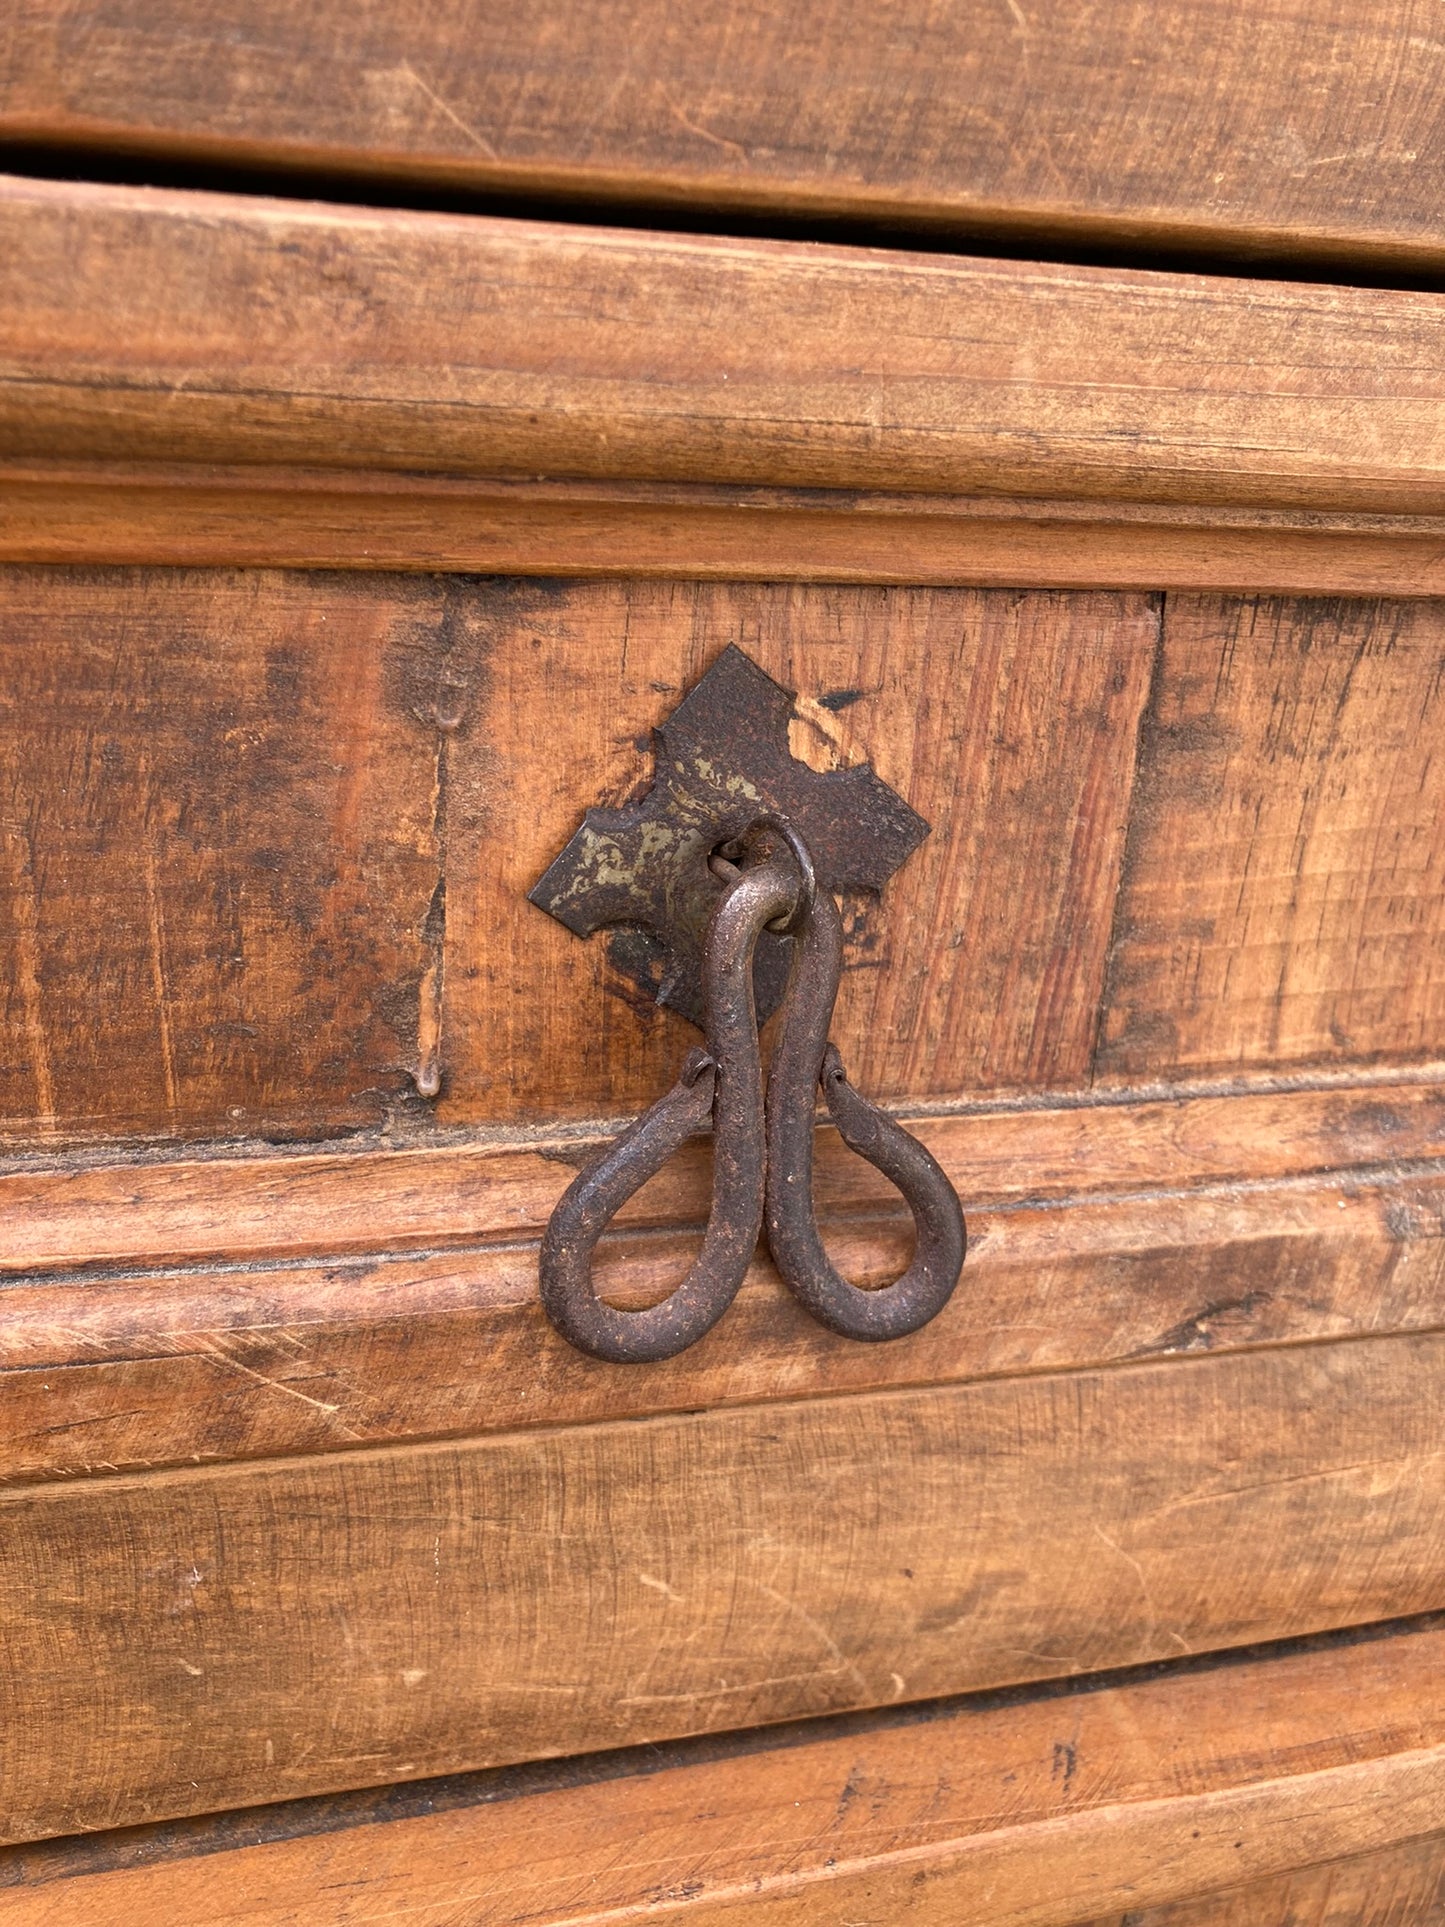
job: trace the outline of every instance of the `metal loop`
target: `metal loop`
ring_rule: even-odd
[[[948,1301],[958,1281],[967,1248],[962,1208],[949,1180],[932,1155],[893,1119],[853,1091],[828,1034],[841,971],[843,930],[832,896],[819,892],[802,931],[769,1073],[766,1106],[766,1221],[769,1246],[777,1268],[800,1301],[825,1326],[850,1338],[878,1341],[904,1336],[930,1321]],[[841,1277],[828,1258],[816,1226],[812,1194],[815,1091],[820,1081],[830,1114],[846,1144],[873,1165],[900,1190],[913,1213],[917,1240],[911,1263],[895,1283],[875,1290],[858,1288]]]
[[[942,1310],[957,1284],[966,1250],[966,1230],[958,1198],[938,1163],[899,1124],[853,1090],[828,1035],[842,964],[842,926],[831,894],[817,891],[810,854],[790,824],[777,817],[760,817],[737,842],[741,867],[723,866],[731,881],[710,918],[704,949],[705,1023],[709,1049],[691,1051],[676,1085],[579,1174],[557,1205],[541,1245],[543,1307],[556,1328],[582,1351],[614,1363],[655,1361],[678,1354],[705,1334],[733,1302],[765,1221],[772,1257],[789,1287],[819,1321],[848,1338],[883,1341],[915,1331]],[[714,1142],[714,1193],[701,1251],[684,1280],[666,1300],[641,1312],[619,1310],[598,1300],[590,1273],[595,1245],[618,1210],[712,1114]],[[827,1107],[845,1142],[898,1187],[915,1216],[916,1246],[910,1265],[894,1284],[873,1291],[854,1287],[832,1267],[816,1227],[812,1191],[815,1091],[821,1081]],[[764,1098],[752,975],[754,947],[764,928],[796,932],[797,951]]]
[[[754,949],[763,927],[794,912],[803,887],[784,838],[750,836],[742,869],[711,914],[704,950],[705,1026],[709,1050],[691,1052],[678,1083],[574,1180],[552,1214],[541,1248],[541,1294],[548,1317],[565,1338],[590,1355],[617,1363],[655,1361],[678,1354],[704,1335],[732,1303],[754,1253],[763,1219],[765,1139],[761,1065],[752,975]],[[591,1262],[596,1243],[621,1205],[659,1170],[670,1154],[705,1123],[710,1110],[713,1118],[714,1171],[712,1203],[701,1250],[682,1284],[664,1301],[641,1312],[605,1306],[592,1287]]]
[[[773,832],[783,838],[796,864],[802,881],[792,911],[765,926],[768,930],[781,935],[794,935],[811,912],[817,891],[816,874],[811,852],[792,824],[784,817],[768,813],[755,818],[746,831],[723,846],[723,850],[733,849],[740,855],[764,833]],[[720,851],[715,853],[710,862],[715,874],[731,880],[740,874],[737,864]]]
[[[777,934],[795,935],[811,916],[817,893],[816,873],[811,853],[798,832],[786,818],[768,813],[756,819],[745,836],[750,841],[763,832],[772,831],[782,836],[796,864],[801,881],[792,909],[787,915],[773,920],[766,927]]]

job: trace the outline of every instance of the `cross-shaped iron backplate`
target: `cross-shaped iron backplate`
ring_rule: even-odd
[[[629,976],[655,990],[656,1001],[702,1025],[702,942],[712,909],[726,886],[710,867],[711,855],[765,813],[787,818],[812,853],[818,885],[831,891],[877,891],[929,833],[929,825],[867,765],[831,772],[817,772],[792,756],[787,740],[794,698],[735,646],[728,646],[654,735],[654,785],[640,801],[620,809],[593,808],[530,894],[530,900],[582,937],[606,926],[626,926],[631,935],[612,955]],[[755,980],[759,1022],[773,1012],[787,987],[791,940],[765,931],[756,951]]]

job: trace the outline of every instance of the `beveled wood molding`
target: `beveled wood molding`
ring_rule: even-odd
[[[1441,1610],[1445,1333],[1409,1333],[845,1397],[803,1397],[613,1422],[529,1427],[483,1437],[32,1484],[0,1492],[0,1595],[9,1664],[1,1676],[0,1839],[18,1840],[977,1691],[1245,1646]]]
[[[1439,517],[1445,503],[1445,297],[600,229],[8,178],[0,186],[0,428],[10,456],[74,462],[128,461],[994,496]]]
[[[962,1287],[934,1325],[890,1346],[842,1345],[804,1315],[761,1259],[720,1327],[684,1356],[642,1372],[581,1359],[545,1323],[537,1297],[537,1240],[555,1201],[593,1140],[582,1136],[425,1149],[20,1168],[0,1178],[8,1280],[0,1291],[0,1482],[32,1482],[202,1460],[269,1457],[796,1398],[1098,1367],[1146,1359],[1435,1329],[1445,1280],[1445,1094],[1438,1085],[1401,1084],[921,1119],[910,1126],[942,1162],[969,1210],[972,1247]],[[691,1146],[628,1206],[619,1234],[604,1243],[598,1281],[614,1302],[643,1304],[665,1295],[685,1269],[708,1198],[705,1152]],[[819,1136],[818,1195],[831,1249],[849,1277],[884,1280],[905,1260],[909,1221],[886,1184],[846,1155],[830,1129]]]
[[[1445,1636],[1428,1620],[1365,1639],[1168,1667],[1154,1677],[1118,1676],[1087,1692],[1055,1688],[781,1732],[584,1759],[16,1848],[0,1852],[0,1923],[40,1927],[63,1912],[70,1927],[102,1927],[155,1914],[258,1927],[343,1922],[360,1892],[370,1919],[450,1927],[479,1907],[496,1927],[581,1927],[635,1916],[781,1927],[905,1919],[918,1927],[1072,1927],[1087,1910],[1165,1906],[1365,1855],[1359,1894],[1403,1894],[1445,1859],[1445,1716],[1440,1703]],[[1276,1917],[1224,1911],[1222,1922]],[[1389,1912],[1406,1923],[1431,1915]]]
[[[12,1161],[0,1171],[0,1277],[100,1266],[159,1265],[441,1247],[538,1237],[576,1168],[627,1120],[459,1134],[429,1144],[309,1151],[238,1147],[164,1155],[96,1151]],[[1416,1075],[1338,1075],[1301,1088],[1164,1093],[1035,1105],[983,1103],[933,1110],[894,1106],[894,1114],[931,1149],[963,1196],[984,1205],[1194,1189],[1413,1167],[1445,1158],[1445,1066],[1422,1066]],[[706,1220],[709,1191],[704,1147],[688,1145],[618,1215],[619,1226],[632,1231],[692,1228]],[[816,1186],[820,1209],[833,1219],[892,1211],[898,1197],[876,1171],[851,1157],[826,1123],[818,1137]]]
[[[1067,2],[1050,7],[831,0],[755,6],[745,27],[704,0],[609,0],[584,10],[553,0],[518,9],[392,0],[368,8],[364,35],[343,0],[297,9],[269,0],[162,0],[102,18],[52,0],[28,0],[0,46],[0,140],[203,165],[258,166],[424,191],[428,186],[703,215],[849,220],[1038,244],[1214,250],[1428,272],[1442,266],[1438,102],[1445,80],[1441,44],[1385,0],[1358,0],[1345,11],[1316,0],[1163,0],[1142,12]]]
[[[1445,517],[1086,501],[657,483],[555,482],[218,465],[0,462],[0,562],[470,572],[586,578],[645,577],[979,587],[1018,586],[1406,596],[1445,595]]]

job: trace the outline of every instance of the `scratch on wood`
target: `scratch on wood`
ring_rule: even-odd
[[[270,1390],[284,1394],[334,1418],[340,1409],[338,1405],[321,1401],[281,1380],[271,1378],[263,1372],[243,1363],[229,1354],[216,1342],[206,1343],[197,1339],[195,1347],[198,1353],[255,1381]],[[338,1419],[334,1428],[345,1437],[356,1438],[360,1436]]]
[[[1132,1569],[1136,1577],[1147,1617],[1147,1623],[1141,1632],[1141,1650],[1148,1652],[1153,1651],[1158,1629],[1158,1613],[1144,1569],[1139,1560],[1125,1550],[1095,1522],[1092,1528],[1095,1534],[1106,1546]]]
[[[697,138],[706,141],[746,162],[750,159],[746,148],[737,142],[719,135],[697,123],[665,92],[663,96],[669,111],[682,127]]]
[[[150,959],[167,1111],[173,1122],[178,1117],[179,1107],[166,978],[164,921],[160,901],[153,848],[147,847],[145,865]]]
[[[670,1602],[684,1603],[684,1596],[664,1581],[648,1573],[640,1572],[636,1574],[639,1584],[664,1594]]]
[[[4,838],[15,939],[14,950],[15,978],[23,1009],[25,1031],[30,1047],[37,1116],[35,1122],[42,1135],[55,1135],[56,1123],[54,1087],[41,987],[39,934],[40,908],[33,839],[28,828]]]
[[[501,158],[495,146],[451,107],[449,103],[416,72],[409,62],[403,62],[396,71],[410,83],[485,156],[496,162]]]

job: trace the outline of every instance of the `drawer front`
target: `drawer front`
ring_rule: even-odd
[[[38,994],[14,1034],[15,1143],[55,1146],[0,1178],[27,1233],[7,1293],[5,1610],[17,1663],[6,1809],[14,1838],[1094,1671],[1439,1606],[1439,1086],[1439,877],[1430,865],[1434,762],[1417,728],[1443,661],[1438,606],[1038,592],[16,569],[7,578],[15,673],[45,676],[47,699],[15,708],[16,766],[109,776],[55,782],[18,876]],[[935,822],[930,844],[882,901],[853,904],[838,1037],[861,1084],[922,1117],[974,1210],[974,1251],[956,1300],[932,1327],[892,1347],[854,1347],[810,1324],[761,1264],[719,1329],[669,1366],[608,1368],[574,1354],[540,1317],[535,1237],[597,1122],[652,1100],[689,1042],[599,941],[579,943],[523,894],[576,821],[578,772],[616,801],[636,782],[648,731],[726,638],[799,687],[795,746],[826,767],[868,756]],[[606,1288],[637,1304],[671,1289],[707,1194],[700,1150],[639,1197],[604,1259]],[[824,1221],[857,1275],[885,1278],[907,1244],[887,1192],[825,1143]],[[127,1022],[87,1032],[98,979]],[[353,1150],[284,1148],[362,1126]],[[444,1073],[434,1104],[417,1091],[429,1051]]]
[[[1440,1609],[1440,1310],[1445,1238],[1445,873],[1439,728],[1445,631],[1439,298],[917,259],[889,278],[843,252],[279,207],[113,188],[0,191],[15,290],[0,366],[0,670],[7,911],[0,1180],[0,1604],[13,1654],[0,1806],[10,1842],[1007,1688]],[[657,1004],[635,947],[573,937],[526,896],[589,805],[623,803],[651,779],[653,731],[729,643],[794,692],[791,750],[821,772],[869,762],[933,827],[881,897],[850,893],[836,1037],[858,1087],[906,1118],[964,1196],[972,1243],[960,1290],[934,1323],[896,1344],[855,1345],[811,1321],[760,1257],[719,1326],[683,1355],[643,1369],[587,1360],[546,1324],[537,1297],[538,1239],[578,1164],[668,1085],[696,1034]],[[709,1205],[709,1155],[693,1143],[630,1202],[599,1252],[598,1280],[620,1304],[656,1303],[684,1272]],[[909,1246],[897,1195],[820,1129],[818,1215],[849,1276],[885,1283]],[[1327,399],[1286,391],[1308,364]]]
[[[1438,1918],[1445,1850],[1441,1828],[1441,1632],[1438,1624],[1361,1640],[1323,1639],[1306,1650],[1224,1659],[966,1701],[494,1772],[10,1850],[0,1857],[0,1918],[10,1927],[84,1926],[165,1914],[253,1927],[397,1917],[435,1927],[482,1918],[501,1927],[602,1923],[645,1909],[649,1918],[776,1927],[852,1922],[867,1927],[1080,1927],[1082,1908],[1094,1927],[1249,1927],[1306,1920],[1334,1927],[1422,1927]]]
[[[633,581],[480,580],[232,571],[14,569],[0,579],[0,647],[10,701],[3,721],[17,830],[9,840],[16,955],[4,1052],[4,1131],[13,1147],[103,1139],[314,1138],[396,1119],[472,1127],[608,1117],[643,1107],[669,1080],[691,1037],[617,939],[581,944],[526,897],[589,803],[618,803],[652,778],[651,731],[730,640],[798,694],[793,749],[825,770],[868,760],[934,827],[885,896],[850,899],[837,1039],[861,1088],[903,1106],[1041,1092],[1075,1095],[1435,1062],[1445,1030],[1445,772],[1432,747],[1442,716],[1445,602]],[[436,1106],[417,1110],[428,1067],[443,1078]]]

